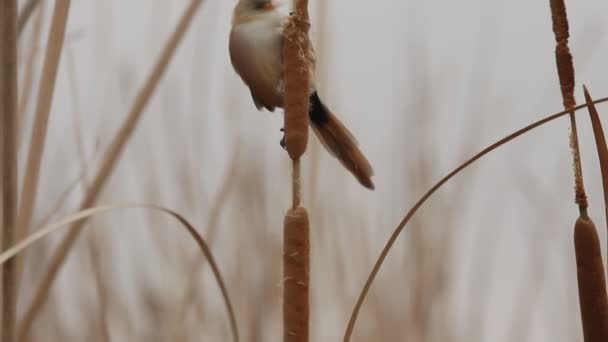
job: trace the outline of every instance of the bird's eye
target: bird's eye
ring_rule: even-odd
[[[274,6],[272,2],[270,1],[266,1],[262,2],[258,2],[255,4],[255,8],[258,10],[269,10],[274,8]]]

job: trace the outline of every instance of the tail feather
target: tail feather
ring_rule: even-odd
[[[309,115],[311,127],[328,152],[338,159],[346,169],[352,173],[364,187],[373,190],[374,185],[371,179],[373,175],[373,168],[358,147],[357,141],[347,128],[328,109],[321,101],[317,93],[315,91],[310,98],[310,108]]]

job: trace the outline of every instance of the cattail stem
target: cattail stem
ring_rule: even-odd
[[[599,238],[593,222],[587,217],[579,217],[575,224],[574,237],[576,257],[579,299],[584,339],[585,342],[603,342],[608,341],[608,296],[606,290],[606,283],[600,248]]]
[[[301,163],[299,158],[294,160],[293,160],[292,183],[292,208],[294,209],[298,207],[301,203]]]
[[[570,109],[576,106],[576,101],[574,96],[575,76],[573,62],[573,58],[568,46],[569,32],[569,28],[566,10],[564,0],[550,0],[550,4],[552,15],[553,31],[555,36],[556,46],[555,52],[556,62],[564,108],[565,110]],[[586,215],[588,205],[584,187],[576,121],[573,111],[570,115],[571,130],[570,141],[570,145],[573,155],[573,165],[575,181],[575,201],[579,207],[579,211],[581,215]]]
[[[15,240],[15,232],[17,177],[17,145],[16,141],[17,113],[17,34],[16,26],[17,12],[17,0],[2,0],[0,4],[0,193],[0,238],[3,251],[13,245]],[[2,266],[2,288],[0,300],[1,330],[0,336],[4,342],[14,342],[15,311],[16,307],[15,288],[15,264],[12,260]]]
[[[309,28],[308,2],[304,0],[294,0],[294,12],[290,17],[283,30],[284,39],[283,50],[285,89],[284,101],[285,115],[285,141],[287,150],[293,162],[292,181],[292,208],[286,215],[284,221],[284,250],[283,261],[284,283],[283,320],[284,342],[308,342],[309,330],[309,254],[310,245],[308,213],[301,205],[301,163],[300,159],[306,150],[308,140],[309,100],[311,76],[311,48],[308,34]]]

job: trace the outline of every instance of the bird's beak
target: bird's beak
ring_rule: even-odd
[[[274,1],[270,1],[265,4],[264,7],[267,10],[271,10],[279,7],[283,5],[284,3],[283,1],[273,0]]]

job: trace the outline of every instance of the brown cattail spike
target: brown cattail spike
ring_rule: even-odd
[[[606,290],[606,283],[598,235],[594,225],[590,218],[586,217],[579,217],[575,225],[574,237],[576,257],[580,308],[584,337],[584,342],[604,342],[608,341],[608,296]]]
[[[606,222],[608,222],[608,148],[599,114],[587,89],[583,84],[584,93],[589,112],[595,138],[602,178]]]
[[[285,90],[284,100],[285,116],[285,140],[287,151],[292,159],[298,159],[306,150],[308,139],[308,127],[309,97],[312,74],[312,67],[310,57],[312,48],[308,34],[310,25],[307,9],[307,1],[298,0],[295,6],[295,11],[287,21],[283,31],[284,37],[283,51]]]
[[[555,52],[557,69],[559,78],[564,108],[569,109],[575,106],[576,102],[574,96],[575,76],[573,63],[573,59],[568,46],[569,28],[564,0],[550,0],[550,5],[552,14],[553,30],[556,42],[556,48]],[[570,118],[571,126],[570,145],[573,155],[573,165],[575,181],[575,201],[579,206],[580,213],[586,212],[588,205],[584,187],[580,157],[580,151],[578,141],[577,128],[574,113],[570,113]]]
[[[574,91],[575,81],[573,59],[568,46],[569,32],[569,28],[564,0],[551,0],[550,3],[552,14],[553,30],[556,42],[556,48],[555,53],[556,57],[557,69],[561,87],[563,102],[565,109],[573,107],[576,105],[573,93]]]
[[[289,211],[286,215],[284,221],[284,243],[283,266],[284,300],[283,304],[284,342],[308,342],[309,330],[309,255],[310,251],[309,232],[309,220],[307,212],[305,208],[299,207]]]

